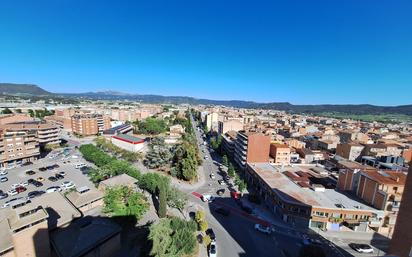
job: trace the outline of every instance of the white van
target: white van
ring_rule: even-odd
[[[77,163],[79,164],[75,164],[75,168],[78,169],[79,169],[86,166],[86,164],[82,163]]]

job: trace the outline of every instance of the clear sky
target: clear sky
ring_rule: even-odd
[[[21,1],[17,0],[1,0],[0,5],[0,82],[33,83],[53,92],[79,92],[109,90],[143,94],[182,95],[213,99],[235,99],[265,102],[287,101],[297,104],[342,103],[368,103],[382,105],[412,104],[412,1],[384,0],[326,0],[276,1],[214,0],[160,1],[46,0]]]

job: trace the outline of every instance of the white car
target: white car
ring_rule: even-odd
[[[16,195],[19,193],[14,189],[10,189],[12,190],[7,191],[7,194],[11,196]]]
[[[360,253],[373,253],[374,251],[372,247],[370,245],[364,244],[350,243],[352,244],[349,244],[350,247],[356,251]]]
[[[0,172],[0,176],[7,175],[8,173],[8,171],[6,170],[1,170]]]
[[[60,172],[58,172],[59,175],[64,176],[67,174],[63,171]]]
[[[30,200],[26,198],[14,198],[16,199],[12,199],[4,203],[2,207],[5,208],[10,206],[14,206],[17,205],[22,204],[22,205],[27,203],[31,201]]]
[[[255,228],[256,230],[266,234],[271,234],[271,230],[270,227],[267,227],[260,224],[255,224]]]
[[[209,247],[209,257],[217,257],[217,251],[216,242],[212,241]]]
[[[5,176],[1,176],[0,178],[0,182],[7,182],[8,180],[9,179]]]
[[[20,184],[14,183],[16,184],[12,184],[11,187],[13,189],[14,189],[20,186]]]
[[[212,202],[215,198],[211,195],[202,195],[202,197],[201,197],[203,202]]]
[[[70,189],[75,187],[75,184],[71,181],[66,181],[61,184],[61,188],[66,189]]]
[[[52,186],[54,187],[50,187],[46,189],[46,193],[59,192],[63,190],[58,186]]]
[[[26,187],[30,184],[26,181],[21,182],[19,185],[25,187]]]
[[[211,179],[215,179],[215,174],[213,173],[211,173],[210,176]]]

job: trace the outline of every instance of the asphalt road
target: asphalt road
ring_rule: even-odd
[[[201,209],[205,211],[206,217],[210,228],[214,230],[217,240],[217,256],[226,257],[238,256],[245,257],[255,257],[260,256],[265,257],[288,256],[296,256],[297,252],[293,251],[286,252],[285,249],[296,249],[301,240],[298,236],[275,232],[270,235],[267,235],[255,230],[254,227],[256,220],[243,212],[233,198],[230,197],[229,189],[227,185],[219,185],[218,180],[224,179],[219,172],[220,157],[207,147],[203,145],[202,133],[195,127],[196,135],[203,161],[203,170],[205,173],[205,181],[204,185],[197,189],[195,195],[191,194],[190,199],[192,206],[192,210]],[[217,197],[215,201],[211,203],[205,203],[198,197],[196,193],[203,194],[209,194]],[[222,206],[231,210],[231,214],[226,217],[213,211],[218,206]],[[223,188],[225,189],[225,195],[218,197],[216,191]],[[215,173],[215,180],[210,177],[211,173]],[[207,155],[207,159],[203,158]],[[196,122],[192,121],[193,125]]]

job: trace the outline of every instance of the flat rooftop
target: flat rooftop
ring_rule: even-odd
[[[121,228],[115,223],[106,218],[94,217],[87,216],[72,223],[69,226],[55,231],[51,235],[51,242],[59,257],[67,257],[82,256],[84,255],[97,246],[114,236],[120,233]]]
[[[267,163],[250,163],[248,164],[263,181],[281,198],[285,201],[293,204],[304,205],[309,205],[315,207],[333,209],[343,209],[339,206],[343,206],[345,210],[365,210],[376,211],[376,209],[369,206],[344,193],[331,189],[325,188],[325,192],[315,192],[312,188],[298,185],[302,181],[298,180],[294,181],[285,174],[307,173],[314,174],[310,170],[310,166],[299,166],[275,167]]]
[[[120,134],[118,135],[111,137],[115,139],[116,139],[130,143],[134,144],[139,143],[143,143],[144,141],[145,140],[137,137],[136,137],[125,134]]]

